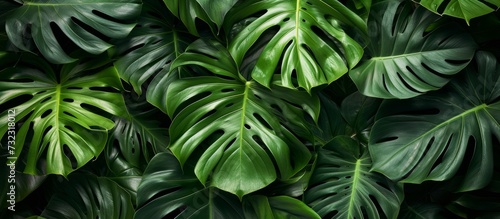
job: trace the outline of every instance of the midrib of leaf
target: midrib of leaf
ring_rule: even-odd
[[[346,218],[353,218],[353,217],[352,213],[354,204],[355,194],[356,193],[360,175],[361,161],[360,159],[357,159],[354,171],[353,181],[351,189],[350,200],[349,199],[348,217]]]
[[[386,56],[379,56],[373,57],[369,60],[377,61],[384,60],[401,58],[406,57],[413,56],[422,55],[426,53],[429,53],[449,50],[451,49],[443,49],[441,50],[433,50],[416,52],[403,54],[398,55]],[[452,48],[451,50],[455,50],[457,48]]]
[[[446,125],[447,125],[452,122],[465,116],[470,113],[475,113],[480,110],[483,110],[488,107],[488,105],[484,103],[480,105],[468,110],[441,123],[435,127],[424,133],[416,138],[415,139],[399,148],[397,151],[400,151],[419,140],[425,136]],[[398,153],[393,153],[396,154]]]
[[[54,128],[57,129],[57,139],[60,139],[59,132],[59,121],[60,111],[61,97],[60,99],[61,93],[61,85],[59,84],[56,85],[55,98],[56,105],[55,108],[55,124],[56,124]]]
[[[251,83],[252,82],[248,81],[245,84],[245,88],[243,97],[242,110],[240,123],[239,140],[239,158],[240,162],[242,160],[242,156],[243,150],[242,151],[243,143],[243,138],[244,128],[246,116],[246,110],[247,106],[248,94]],[[241,176],[242,168],[239,168],[240,172],[240,176]]]
[[[295,40],[297,55],[297,57],[300,57],[299,50],[299,41],[298,43],[299,37],[300,21],[299,22],[300,6],[301,0],[296,0],[296,4],[295,19]]]

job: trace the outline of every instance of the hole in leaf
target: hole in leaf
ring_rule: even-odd
[[[51,98],[50,96],[45,98],[39,103],[44,103],[50,100],[52,97]]]
[[[64,126],[64,127],[73,132],[74,132],[74,129],[71,127],[67,125]]]
[[[270,130],[273,130],[271,125],[264,120],[259,114],[255,113],[253,114],[254,118],[256,118],[258,120],[261,125],[263,125]]]
[[[0,112],[4,112],[10,109],[11,109],[15,106],[19,106],[19,105],[28,101],[32,99],[33,97],[32,95],[24,94],[10,100],[1,104],[0,105]],[[27,116],[26,118],[28,118]]]
[[[111,118],[112,116],[111,114],[100,108],[95,106],[84,103],[80,104],[81,107],[89,111],[102,116],[106,118]]]
[[[444,0],[440,3],[442,4],[438,7],[436,11],[440,14],[442,14],[443,13],[450,2],[452,0]]]
[[[384,211],[377,199],[372,195],[370,193],[369,197],[372,202],[376,207],[377,211],[381,217],[382,218],[387,218],[384,213]]]
[[[401,73],[397,72],[397,75],[399,79],[407,89],[413,92],[418,93],[423,93],[415,89],[410,85],[406,82],[400,74]]]
[[[415,77],[419,80],[431,86],[433,85],[431,85],[424,80],[417,74],[415,72],[410,66],[406,66],[406,68],[408,71],[409,72]]]
[[[110,37],[108,37],[102,33],[94,29],[90,26],[85,23],[74,17],[71,18],[73,22],[89,33],[90,33],[95,36],[104,41],[106,41],[110,40]]]
[[[282,109],[276,104],[271,104],[271,108],[275,109],[276,110],[281,114],[283,113]]]
[[[288,17],[282,20],[284,21],[282,22],[286,22],[290,20],[290,18]]]
[[[74,102],[74,100],[69,98],[65,98],[64,97],[63,102],[67,102],[70,103]]]
[[[382,82],[384,89],[388,92],[389,92],[386,81],[385,76],[385,74],[383,74],[382,77]]]
[[[76,169],[78,166],[76,159],[70,149],[68,145],[64,144],[63,147],[63,152],[64,154],[70,161],[72,169]]]
[[[468,63],[470,61],[468,60],[459,60],[445,59],[446,62],[451,64],[454,65],[463,65]]]
[[[424,150],[418,161],[419,162],[416,162],[409,172],[405,174],[402,178],[403,179],[405,179],[409,177],[417,167],[417,166],[421,165],[422,160],[425,158],[428,152],[433,145],[434,141],[435,141],[435,137],[432,137],[429,141]]]
[[[446,154],[451,143],[452,138],[453,140],[453,135],[451,135],[448,140],[443,151],[442,151],[440,155],[436,160],[431,168],[431,171],[435,169],[438,165],[442,163],[445,155]]]
[[[199,119],[199,121],[200,121],[216,113],[217,111],[218,110],[214,109],[208,112]]]
[[[395,136],[390,136],[392,137],[386,137],[382,138],[377,141],[376,140],[376,144],[384,142],[385,142],[393,141],[399,138]]]
[[[244,124],[245,128],[247,129],[251,129],[250,125],[246,124]]]
[[[225,106],[227,108],[228,108],[234,105],[234,103],[230,103]]]
[[[454,76],[450,75],[443,74],[439,72],[438,72],[435,70],[431,68],[426,64],[425,63],[421,63],[424,68],[430,72],[440,77],[450,79]]]
[[[323,217],[324,218],[335,218],[335,217],[338,213],[340,211],[336,210],[334,210],[330,212]]]
[[[49,115],[50,115],[50,114],[52,111],[52,109],[48,109],[50,110],[46,110],[41,116],[42,119]],[[43,136],[45,136],[44,134]]]
[[[92,10],[92,12],[93,14],[110,21],[116,22],[114,23],[127,24],[122,21],[113,17],[98,10]]]
[[[235,89],[233,88],[226,88],[221,90],[222,93],[226,93],[235,91]]]
[[[68,112],[64,111],[63,114],[70,116],[74,118],[78,118],[72,114]]]

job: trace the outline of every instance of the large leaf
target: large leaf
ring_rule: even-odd
[[[354,140],[346,136],[339,136],[331,142],[323,147],[318,153],[318,158],[317,165],[310,182],[310,187],[305,193],[305,202],[309,205],[324,218],[396,218],[403,198],[402,186],[396,184],[379,173],[370,172],[372,162],[367,150],[360,150],[360,145]]]
[[[121,84],[114,68],[94,69],[102,65],[101,61],[102,57],[90,62],[74,63],[63,66],[59,72],[55,72],[50,65],[32,55],[24,54],[18,59],[11,54],[12,59],[3,57],[1,63],[5,65],[0,68],[0,102],[2,109],[0,116],[0,136],[4,136],[7,132],[7,118],[10,110],[15,110],[15,118],[20,128],[16,132],[16,154],[26,161],[24,172],[32,174],[38,174],[37,168],[46,174],[58,174],[67,175],[74,170],[81,167],[91,159],[98,156],[105,147],[107,136],[107,131],[113,128],[114,122],[108,118],[108,114],[121,115],[124,104],[120,94]],[[27,146],[25,153],[22,149]],[[17,66],[12,64],[18,62]]]
[[[307,112],[315,121],[318,115],[319,103],[318,99],[304,92],[289,90],[279,86],[275,86],[270,90],[253,81],[226,79],[215,77],[197,77],[174,81],[167,91],[167,112],[173,120],[170,129],[171,144],[170,149],[183,165],[196,149],[204,151],[198,160],[195,172],[200,181],[205,185],[210,175],[210,184],[223,190],[236,194],[241,198],[244,195],[262,188],[274,181],[278,177],[275,168],[279,169],[280,178],[287,179],[304,167],[308,163],[310,156],[309,151],[297,137],[310,138],[311,134],[307,130],[305,117]],[[239,78],[234,62],[225,50],[217,50],[220,46],[212,42],[196,41],[197,51],[188,52],[180,56],[172,66],[173,67],[184,64],[195,64],[203,66],[214,73],[228,77]]]
[[[114,182],[108,179],[80,173],[69,177],[69,181],[64,182],[59,186],[60,190],[52,197],[49,203],[40,216],[47,218],[118,218],[129,219],[133,218],[134,210],[129,194]]]
[[[49,1],[43,0],[24,0],[21,6],[10,12],[6,21],[6,30],[10,40],[19,48],[25,50],[29,50],[24,41],[25,38],[32,39],[45,58],[54,63],[68,63],[76,60],[66,54],[61,45],[60,39],[55,33],[55,29],[60,29],[64,35],[80,48],[92,54],[99,54],[113,46],[95,35],[102,35],[112,38],[119,38],[127,36],[134,26],[130,21],[136,17],[141,11],[141,4],[139,0],[56,0]],[[96,30],[99,34],[93,33]]]
[[[276,162],[282,178],[288,178],[306,165],[309,159],[310,155],[307,149],[289,130],[280,123],[279,117],[296,117],[297,121],[303,121],[301,110],[307,110],[314,119],[316,112],[317,99],[313,98],[306,93],[289,91],[283,88],[276,87],[271,91],[254,82],[242,82],[214,77],[199,77],[188,79],[178,80],[171,85],[167,94],[169,116],[175,117],[170,128],[171,144],[170,148],[183,164],[196,148],[207,148],[197,163],[195,171],[201,182],[205,183],[210,175],[212,185],[240,196],[261,189],[276,179],[277,175],[272,159]],[[203,142],[210,137],[217,138],[212,142]],[[300,103],[302,108],[298,108],[290,103]],[[182,104],[193,103],[183,107]]]
[[[245,218],[255,218],[278,219],[300,219],[305,218],[312,219],[316,218],[319,219],[320,217],[317,213],[308,206],[301,201],[291,197],[285,196],[280,196],[270,197],[262,196],[254,195],[256,196],[251,196],[244,201],[244,208]]]
[[[373,6],[369,29],[371,43],[367,50],[368,59],[348,73],[362,94],[369,96],[384,98],[410,98],[432,90],[437,90],[449,82],[451,76],[461,71],[473,57],[475,49],[475,43],[471,36],[463,31],[458,25],[448,22],[433,28],[430,25],[439,20],[440,17],[427,11],[425,8],[419,7],[413,11],[411,4],[404,1],[383,1]]]
[[[176,23],[175,17],[169,13],[162,1],[145,1],[142,12],[137,27],[124,39],[116,42],[117,46],[117,52],[121,57],[114,63],[117,69],[121,78],[131,84],[137,94],[142,95],[142,85],[147,85],[147,100],[159,108],[164,109],[166,106],[164,95],[171,81],[183,74],[179,68],[169,73],[171,62],[184,51],[191,41],[192,37]]]
[[[211,187],[203,187],[195,176],[191,165],[186,165],[182,168],[176,158],[168,152],[164,152],[156,155],[149,164],[146,170],[138,191],[138,206],[140,207],[135,214],[135,218],[140,219],[145,218],[147,219],[156,218],[229,218],[233,219],[243,218],[243,211],[240,203],[237,197]]]
[[[391,179],[414,183],[420,183],[425,180],[442,180],[451,179],[462,165],[466,169],[465,179],[459,191],[473,190],[481,188],[488,184],[492,176],[493,163],[492,142],[493,135],[500,139],[500,68],[495,57],[490,54],[481,52],[476,55],[476,65],[471,65],[464,72],[441,91],[431,93],[406,101],[385,101],[382,105],[377,116],[377,120],[370,135],[370,152],[374,161],[373,169],[386,175]]]
[[[343,25],[350,26],[366,32],[366,25],[360,17],[336,0],[323,1],[319,0],[264,0],[240,1],[227,15],[226,29],[230,29],[235,24],[247,18],[263,13],[241,31],[230,42],[229,49],[239,66],[253,45],[258,43],[262,36],[269,32],[275,33],[263,50],[252,71],[252,77],[258,82],[269,87],[276,69],[281,69],[281,75],[284,86],[291,88],[302,87],[309,91],[314,87],[324,84],[328,84],[340,77],[357,64],[363,53],[363,48],[342,29]]]
[[[487,0],[483,1],[475,0],[452,0],[448,1],[440,0],[420,0],[419,3],[431,11],[435,13],[447,15],[463,19],[468,23],[471,19],[496,11],[500,6],[500,1],[496,0]],[[444,10],[440,9],[444,6]]]

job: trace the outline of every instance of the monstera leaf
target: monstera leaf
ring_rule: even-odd
[[[196,149],[204,151],[199,159],[195,168],[195,172],[200,181],[205,185],[210,175],[210,185],[238,195],[240,198],[244,195],[262,188],[274,181],[278,176],[274,167],[279,169],[280,178],[287,179],[304,167],[309,160],[310,154],[307,148],[299,141],[298,136],[304,137],[307,132],[300,132],[307,129],[305,117],[306,113],[316,121],[318,115],[319,103],[318,99],[304,92],[289,90],[279,86],[274,86],[272,91],[253,81],[246,81],[242,79],[225,79],[213,76],[207,76],[176,80],[171,84],[167,92],[167,113],[173,119],[170,129],[171,144],[170,149],[183,165]],[[181,55],[171,67],[175,67],[182,64],[199,64],[216,74],[228,77],[238,78],[237,68],[227,52],[223,50],[217,50],[217,44],[209,42],[197,41],[196,43],[199,53],[191,52]]]
[[[121,78],[131,84],[137,94],[142,95],[142,87],[148,80],[152,81],[147,86],[147,100],[159,108],[165,108],[166,104],[164,100],[164,95],[170,83],[184,73],[179,68],[169,73],[170,67],[170,63],[183,52],[192,40],[192,36],[184,31],[176,23],[175,17],[169,13],[164,4],[160,1],[145,1],[142,12],[137,26],[127,38],[117,41],[117,52],[121,57],[114,63],[117,69]]]
[[[426,8],[435,13],[447,15],[463,19],[468,23],[471,19],[496,11],[500,6],[500,1],[496,0],[475,1],[471,0],[452,0],[448,1],[438,0],[420,0],[419,3]],[[444,7],[444,10],[440,9],[440,8]]]
[[[298,219],[302,218],[315,219],[319,219],[320,217],[317,213],[301,201],[291,197],[285,196],[266,197],[266,196],[255,195],[250,197],[244,201],[244,208],[245,218],[255,218],[278,219],[286,218],[291,219]]]
[[[81,173],[69,177],[69,181],[63,182],[60,186],[57,193],[52,197],[47,206],[42,213],[41,216],[45,218],[117,218],[132,219],[134,215],[134,210],[129,194],[117,184],[110,180],[105,178],[97,177],[93,175],[88,175]]]
[[[13,10],[8,14],[6,22],[6,31],[9,38],[17,47],[24,50],[28,50],[24,38],[32,39],[42,54],[46,58],[51,62],[60,64],[72,62],[76,60],[65,53],[55,32],[58,29],[77,46],[86,51],[93,54],[99,54],[106,50],[112,46],[91,32],[95,31],[110,38],[119,38],[127,36],[134,26],[130,21],[140,14],[141,4],[138,0],[56,0],[49,1],[43,0],[23,0],[21,6]]]
[[[230,41],[229,49],[236,62],[239,66],[253,45],[257,43],[268,32],[275,33],[264,48],[251,73],[253,79],[269,88],[276,69],[281,69],[281,76],[284,86],[291,88],[301,87],[309,91],[314,87],[324,84],[328,84],[340,77],[357,64],[363,53],[362,47],[342,29],[342,25],[347,25],[356,28],[361,31],[366,31],[366,25],[360,17],[336,0],[323,1],[319,0],[252,0],[248,1],[242,1],[233,8],[227,15],[226,29],[230,29],[235,24],[247,18],[263,13],[249,24]]]
[[[202,6],[198,0],[164,0],[165,5],[167,6],[171,13],[181,20],[191,34],[199,36],[199,33],[196,24],[196,19],[203,21],[214,31],[215,29],[214,23],[212,22],[210,17],[207,12]],[[211,1],[211,4],[214,4],[223,7],[218,10],[225,11],[229,8],[224,8],[228,5],[223,4],[229,0],[224,0],[222,1]],[[217,16],[223,16],[222,14]],[[205,5],[209,3],[204,3]],[[200,0],[202,2],[204,1]]]
[[[316,168],[312,176],[309,189],[305,193],[305,202],[309,205],[324,218],[396,218],[403,195],[402,187],[389,180],[384,176],[378,173],[370,172],[372,162],[366,149],[360,151],[360,145],[354,140],[346,136],[338,136],[331,142],[323,147],[318,153],[318,159]]]
[[[141,175],[147,164],[156,153],[166,150],[168,143],[168,129],[162,126],[163,121],[168,121],[167,116],[161,117],[161,111],[151,105],[146,101],[144,96],[140,97],[130,94],[124,94],[126,107],[125,117],[115,117],[115,126],[111,133],[106,150],[106,161],[111,171],[118,176],[134,176]]]
[[[479,52],[475,57],[476,65],[472,65],[440,91],[431,93],[406,101],[386,101],[382,104],[371,132],[369,149],[374,162],[373,169],[386,175],[391,179],[414,183],[420,183],[425,180],[444,180],[449,179],[463,166],[465,174],[465,179],[459,190],[465,191],[479,189],[488,184],[491,179],[493,166],[492,139],[495,135],[500,140],[500,67],[495,57],[488,53]]]
[[[233,218],[235,219],[243,218],[243,212],[240,201],[235,196],[211,187],[203,187],[193,173],[193,166],[186,165],[182,168],[176,158],[168,152],[164,152],[156,155],[151,161],[148,166],[138,190],[138,209],[135,215],[136,219],[165,218]]]
[[[79,168],[93,158],[98,156],[105,147],[107,136],[107,131],[113,128],[114,122],[108,118],[107,114],[121,115],[124,104],[118,90],[122,88],[118,76],[114,68],[94,69],[102,65],[101,61],[102,57],[90,62],[74,63],[62,66],[60,72],[55,72],[51,66],[36,57],[24,53],[20,58],[9,53],[9,58],[2,58],[2,66],[0,74],[0,103],[4,110],[0,115],[0,136],[4,136],[7,132],[7,117],[14,114],[19,128],[15,133],[15,156],[22,156],[26,163],[24,172],[37,175],[37,168],[42,169],[41,173],[67,175],[75,169]],[[23,65],[13,65],[17,62]],[[30,147],[22,151],[25,146]]]
[[[437,90],[449,82],[451,76],[465,68],[474,55],[475,43],[471,36],[460,29],[456,24],[447,23],[433,28],[429,27],[440,18],[421,7],[417,7],[413,12],[412,5],[404,1],[383,1],[373,5],[369,29],[371,43],[368,49],[368,59],[348,73],[362,94],[369,96],[383,98],[411,98],[431,90]]]

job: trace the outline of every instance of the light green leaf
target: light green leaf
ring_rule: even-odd
[[[196,0],[204,10],[211,20],[212,21],[216,24],[218,28],[221,28],[221,26],[228,11],[235,5],[238,0],[219,0],[215,1],[211,0]]]
[[[373,170],[380,172],[392,179],[412,183],[420,183],[426,180],[440,181],[449,179],[456,174],[463,162],[471,164],[464,166],[465,177],[459,190],[466,191],[482,188],[491,180],[493,168],[492,138],[500,139],[500,67],[495,57],[488,53],[479,52],[475,57],[476,64],[470,66],[458,77],[442,90],[405,101],[386,101],[382,104],[370,136],[370,152],[374,161]]]
[[[176,158],[168,152],[164,152],[156,155],[151,161],[148,166],[138,190],[138,209],[135,215],[135,219],[168,218],[208,218],[212,219],[225,218],[229,218],[234,219],[243,218],[243,212],[240,201],[236,197],[232,195],[211,187],[203,187],[193,173],[193,166],[186,165],[182,168]]]
[[[43,0],[24,0],[21,6],[10,12],[6,19],[6,31],[9,38],[17,48],[28,51],[29,49],[24,41],[26,39],[32,39],[44,57],[51,62],[59,64],[72,62],[76,60],[66,54],[55,34],[53,28],[59,28],[64,34],[70,40],[80,48],[92,54],[99,54],[111,47],[112,45],[104,41],[93,33],[87,29],[90,28],[110,38],[119,38],[127,36],[134,26],[130,21],[140,14],[141,6],[140,0],[53,0],[49,1]]]
[[[366,149],[360,150],[360,145],[354,140],[346,136],[338,136],[322,148],[318,153],[318,158],[317,165],[310,182],[310,188],[306,190],[304,199],[306,203],[314,209],[320,216],[328,218],[396,218],[403,198],[402,186],[396,184],[379,173],[370,172],[372,161]]]
[[[80,173],[69,177],[69,181],[64,182],[60,185],[57,193],[52,197],[47,206],[40,216],[47,218],[115,218],[132,219],[134,214],[134,209],[129,194],[114,182],[108,179]]]
[[[225,28],[229,29],[239,22],[262,12],[263,14],[255,19],[240,32],[230,41],[229,50],[238,65],[241,65],[253,45],[258,44],[265,32],[274,34],[262,51],[251,73],[253,79],[265,86],[269,87],[277,68],[280,69],[283,86],[291,88],[302,87],[308,91],[317,86],[330,83],[340,77],[357,64],[363,53],[363,48],[342,29],[342,25],[353,27],[362,32],[366,31],[366,24],[360,17],[336,0],[327,1],[315,0],[249,0],[237,5],[227,14]]]
[[[348,73],[362,94],[367,96],[383,98],[411,98],[432,90],[436,90],[448,83],[452,76],[464,69],[473,57],[476,45],[472,37],[457,25],[450,22],[439,25],[431,30],[427,30],[433,23],[439,20],[439,16],[431,13],[421,7],[414,10],[411,4],[405,1],[383,1],[373,5],[369,28],[370,38],[371,43],[367,49],[368,59]]]
[[[245,198],[244,203],[243,202],[244,208],[245,218],[255,218],[278,219],[303,219],[301,218],[315,219],[313,218],[319,219],[320,217],[317,213],[308,206],[301,201],[291,197],[285,196],[266,197],[266,196],[255,195]]]
[[[113,128],[114,122],[110,120],[108,114],[121,115],[124,104],[119,92],[121,85],[119,78],[114,68],[98,68],[102,63],[103,57],[84,63],[74,63],[62,66],[60,72],[55,72],[50,65],[38,58],[24,53],[21,58],[11,54],[10,57],[3,58],[0,73],[0,103],[6,110],[0,113],[0,136],[5,136],[8,131],[8,122],[9,110],[14,110],[18,128],[15,133],[16,139],[16,155],[27,162],[23,172],[31,174],[60,174],[65,176],[74,170],[81,167],[93,158],[98,156],[105,147],[107,136],[107,131]]]
[[[469,21],[474,18],[493,12],[500,7],[500,0],[487,0],[483,1],[475,0],[452,0],[448,1],[440,0],[420,0],[419,3],[431,11],[438,14],[443,15],[447,15],[463,19],[469,24]],[[444,11],[440,9],[444,3],[445,5]]]
[[[211,41],[201,40],[194,43],[195,47],[179,57],[171,66],[176,67],[188,64],[201,65],[216,74],[234,78],[235,79],[225,79],[210,76],[189,78],[177,80],[170,85],[167,94],[167,113],[173,119],[170,129],[171,144],[170,149],[183,165],[195,150],[203,151],[197,162],[195,172],[200,181],[205,184],[210,180],[209,185],[237,194],[240,198],[244,195],[262,188],[274,181],[277,177],[287,179],[296,173],[309,162],[310,152],[298,138],[312,138],[306,123],[306,113],[316,121],[319,113],[319,100],[305,92],[290,90],[276,85],[270,90],[253,81],[244,81],[238,73],[234,63],[227,51],[219,49],[221,45]],[[276,172],[275,168],[279,169],[279,177]]]

